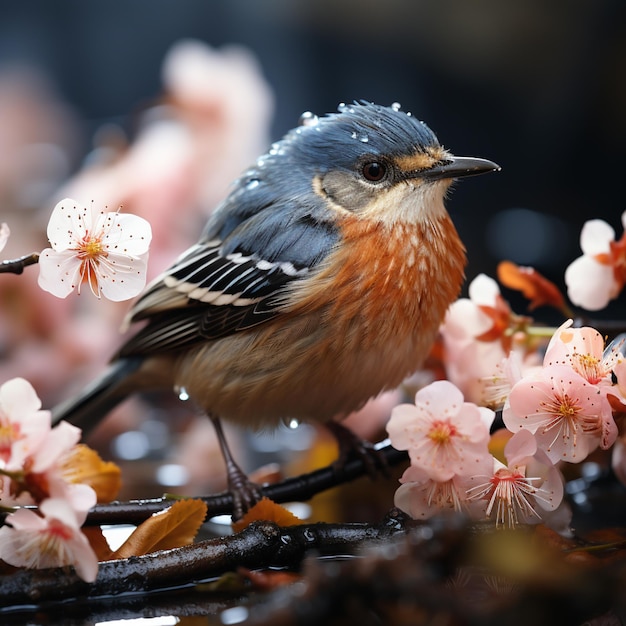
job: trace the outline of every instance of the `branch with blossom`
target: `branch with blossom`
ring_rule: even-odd
[[[624,338],[618,338],[606,346],[603,336],[591,326],[576,327],[570,318],[555,330],[536,325],[532,318],[514,313],[502,296],[498,282],[482,273],[470,283],[468,296],[452,304],[441,327],[445,368],[449,381],[438,381],[418,391],[414,404],[395,407],[387,427],[393,446],[408,450],[412,465],[404,473],[394,503],[415,518],[422,519],[443,511],[462,511],[475,520],[494,519],[496,526],[512,527],[543,522],[565,530],[569,521],[567,507],[563,501],[562,463],[580,463],[597,449],[610,450],[614,445],[613,468],[620,481],[626,479],[623,418],[626,413],[626,360],[624,356]],[[626,234],[616,243],[614,230],[600,219],[586,223],[581,234],[582,257],[573,262],[564,274],[572,303],[596,311],[618,296],[626,282]],[[522,268],[505,261],[498,267],[498,277],[505,286],[521,291],[530,301],[529,310],[550,305],[569,317],[574,313],[557,287],[532,268]],[[506,440],[502,458],[489,451],[486,438],[475,448],[471,432],[478,427],[477,412],[486,408],[501,409],[504,430],[494,433],[491,440]],[[626,225],[626,212],[621,221]]]

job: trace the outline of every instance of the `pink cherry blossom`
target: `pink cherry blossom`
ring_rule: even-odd
[[[22,508],[7,516],[5,524],[0,530],[0,559],[13,566],[40,569],[73,565],[78,575],[87,582],[93,582],[97,575],[98,563],[97,558],[86,537],[80,529],[86,514],[75,510],[63,499],[54,498],[45,500],[39,506],[39,515],[32,510]],[[95,494],[91,506],[95,504]]]
[[[559,365],[568,365],[589,382],[594,385],[602,383],[612,385],[611,375],[617,364],[623,360],[620,350],[621,343],[613,343],[605,351],[605,344],[604,339],[598,331],[590,327],[572,328],[573,320],[567,320],[554,334],[548,346],[544,360],[544,366]]]
[[[534,375],[523,378],[513,386],[506,406],[503,411],[503,420],[508,429],[515,433],[524,428],[535,435],[539,448],[544,450],[553,463],[559,460],[580,462],[599,445],[604,449],[611,447],[617,436],[617,428],[613,419],[611,407],[604,393],[567,365],[550,365]]]
[[[479,274],[470,284],[468,290],[469,298],[461,298],[450,306],[440,330],[444,342],[446,375],[448,379],[459,387],[468,401],[493,408],[501,407],[510,388],[503,371],[505,361],[512,350],[519,351],[525,367],[534,365],[534,356],[525,354],[526,334],[523,330],[530,320],[514,314],[501,295],[497,282],[484,274]]]
[[[31,384],[22,378],[15,378],[4,383],[0,388],[0,468],[9,471],[21,469],[26,458],[38,451],[49,432],[51,419],[49,411],[41,411],[41,402]]]
[[[460,390],[448,381],[436,381],[418,391],[415,398],[415,405],[403,404],[393,409],[387,428],[393,447],[408,450],[412,465],[425,471],[434,481],[445,481],[450,479],[455,475],[470,475],[488,452],[489,428],[494,417],[493,411],[464,401],[463,395]]]
[[[468,501],[467,491],[470,486],[469,476],[455,475],[444,481],[433,480],[426,471],[421,468],[411,465],[404,473],[400,480],[401,484],[395,493],[394,504],[414,519],[428,519],[434,515],[449,512],[464,512],[473,518],[481,517],[484,507],[475,501]],[[472,471],[479,475],[487,473],[492,464],[492,457],[485,453],[477,467],[473,467]]]
[[[563,498],[563,482],[560,474],[544,452],[538,448],[535,437],[528,430],[520,430],[510,439],[505,448],[506,465],[493,458],[493,471],[488,475],[477,475],[469,478],[469,482],[474,484],[467,492],[469,499],[483,504],[484,517],[495,519],[496,526],[514,527],[521,523],[538,523],[544,520],[546,511],[554,511],[560,504]]]
[[[148,250],[151,239],[151,228],[147,221],[137,216],[96,210],[93,205],[82,207],[70,199],[64,199],[56,205],[49,222],[47,232],[52,248],[45,249],[40,255],[39,264],[40,268],[39,281],[40,287],[58,297],[65,298],[75,289],[80,293],[82,283],[87,282],[93,294],[99,298],[103,295],[110,300],[119,301],[134,297],[143,289],[146,279]]]
[[[7,490],[1,495],[4,505],[17,504],[35,504],[49,497],[57,498],[72,499],[77,486],[69,483],[64,479],[62,465],[65,455],[80,441],[81,429],[63,421],[48,432],[37,448],[30,455],[26,456],[21,467],[15,469]]]
[[[607,306],[608,302],[617,297],[626,282],[626,232],[619,241],[615,241],[615,230],[603,220],[595,219],[586,222],[581,230],[580,243],[583,254],[569,265],[565,273],[565,280],[571,302],[588,310],[600,310]],[[626,229],[626,211],[622,216],[622,224]]]

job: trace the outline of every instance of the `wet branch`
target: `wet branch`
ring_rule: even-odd
[[[352,459],[339,470],[333,465],[305,474],[284,480],[278,483],[267,485],[262,488],[263,495],[278,503],[307,500],[323,491],[355,479],[367,473],[367,468],[361,459]],[[139,524],[151,515],[168,507],[172,504],[171,498],[164,497],[154,499],[112,503],[95,507],[89,512],[86,525],[119,524],[125,523]],[[233,506],[232,496],[227,492],[201,498],[208,506],[208,518],[218,515],[231,514]],[[389,467],[408,461],[407,452],[396,450],[388,444],[378,448],[379,455]]]
[[[58,601],[70,598],[80,598],[143,592],[158,589],[184,586],[197,581],[214,577],[238,568],[297,567],[309,552],[313,551],[318,555],[352,554],[365,543],[381,543],[417,525],[399,513],[397,517],[389,517],[381,525],[358,524],[316,524],[281,527],[269,522],[256,522],[238,534],[205,541],[175,549],[157,552],[142,556],[100,563],[97,580],[91,584],[83,582],[71,568],[35,570],[20,569],[8,575],[0,576],[0,606],[15,606]]]

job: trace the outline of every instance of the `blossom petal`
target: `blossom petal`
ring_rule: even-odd
[[[565,280],[570,301],[576,305],[591,311],[603,309],[615,295],[617,286],[615,282],[613,268],[609,265],[602,264],[588,256],[582,256],[570,263],[565,272]]]
[[[10,236],[10,230],[7,224],[4,222],[0,224],[0,251],[2,251],[6,245],[7,242]]]
[[[495,307],[497,298],[500,294],[500,290],[498,284],[493,278],[481,273],[479,274],[473,279],[468,288],[468,294],[473,303],[479,306]]]
[[[415,438],[412,434],[414,424],[418,418],[419,413],[414,405],[406,404],[401,404],[393,408],[391,417],[386,426],[393,447],[399,450],[407,450],[411,445],[415,443]]]
[[[12,417],[17,415],[30,413],[38,411],[41,407],[41,401],[33,387],[27,380],[18,377],[10,380],[0,386],[0,407],[4,412]]]
[[[464,398],[462,392],[452,383],[446,380],[441,380],[434,382],[418,391],[415,397],[415,402],[417,407],[423,407],[432,417],[444,418],[452,414],[456,414],[464,403]]]
[[[103,238],[103,246],[108,252],[118,254],[123,257],[137,257],[146,253],[149,248],[152,236],[151,226],[147,220],[132,214],[106,213],[101,216],[97,226],[103,226],[111,220],[111,226],[105,230],[105,234]]]
[[[57,251],[67,250],[73,247],[77,239],[81,239],[87,232],[92,230],[92,207],[83,207],[76,201],[69,198],[66,198],[57,203],[51,215],[47,228],[47,235],[53,249]]]
[[[42,446],[33,459],[31,471],[35,473],[40,473],[46,471],[53,465],[70,449],[80,440],[82,430],[65,421],[61,421],[57,426],[51,430]]]
[[[592,256],[600,254],[605,254],[610,252],[610,242],[615,240],[615,230],[606,222],[599,219],[586,221],[581,231],[580,238],[580,247],[584,254]]]
[[[521,463],[525,459],[534,455],[537,450],[537,443],[533,434],[529,430],[523,429],[514,433],[513,437],[508,441],[504,449],[504,453],[510,468]]]
[[[49,248],[43,250],[39,258],[39,271],[38,284],[44,290],[60,298],[66,298],[80,283],[80,277],[81,263],[79,259],[69,251],[56,251]]]
[[[148,254],[147,252],[135,258],[110,253],[105,263],[101,263],[98,269],[98,284],[103,295],[108,299],[114,301],[122,301],[137,296],[142,290],[146,283]]]
[[[462,340],[469,340],[488,332],[493,327],[493,320],[480,309],[476,303],[469,299],[465,298],[461,298],[451,304],[447,312],[442,327],[442,331],[445,339]]]

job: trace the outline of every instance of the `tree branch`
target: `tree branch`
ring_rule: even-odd
[[[0,576],[0,607],[59,601],[68,599],[132,593],[183,586],[239,568],[297,567],[311,550],[320,555],[352,554],[365,543],[383,542],[418,525],[396,510],[380,525],[358,524],[316,524],[281,527],[269,522],[256,522],[238,534],[200,542],[179,548],[147,554],[143,556],[100,563],[97,580],[91,584],[82,581],[71,568],[32,570],[19,569],[8,575]]]
[[[25,255],[16,259],[10,260],[4,260],[0,262],[0,273],[7,273],[22,274],[25,267],[32,265],[37,264],[39,260],[39,253],[34,252],[28,255]]]
[[[367,469],[362,459],[356,457],[339,469],[333,465],[302,475],[284,480],[278,483],[267,485],[262,488],[263,495],[278,503],[288,502],[296,500],[306,500],[323,491],[355,479],[367,473]],[[86,525],[119,524],[125,523],[138,524],[154,514],[172,505],[172,499],[167,497],[153,499],[119,502],[103,505],[98,505],[91,510],[86,521]],[[233,503],[232,496],[227,491],[219,494],[201,498],[208,506],[208,518],[219,515],[232,513]],[[399,451],[388,445],[378,445],[377,450],[382,460],[389,467],[408,461],[408,454],[404,451]]]

